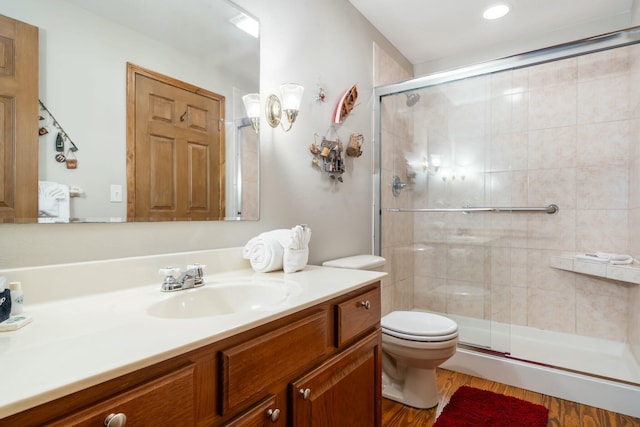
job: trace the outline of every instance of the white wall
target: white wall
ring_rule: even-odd
[[[293,81],[304,85],[306,90],[299,118],[291,131],[286,133],[262,123],[261,146],[261,220],[256,222],[200,222],[104,224],[36,224],[24,225],[0,224],[0,268],[8,268],[235,246],[241,246],[256,233],[275,228],[290,227],[298,223],[307,223],[312,229],[310,263],[317,263],[335,257],[372,251],[372,222],[373,208],[372,185],[372,110],[373,42],[377,43],[409,69],[410,65],[389,44],[346,0],[312,0],[293,2],[286,0],[241,0],[238,4],[261,20],[261,90],[264,96],[277,90],[280,83]],[[308,147],[314,140],[314,133],[325,134],[330,126],[333,109],[338,99],[346,89],[356,82],[361,96],[352,114],[337,131],[341,139],[347,141],[351,132],[361,132],[365,137],[364,156],[347,160],[343,184],[334,184],[327,176],[312,168]],[[327,94],[327,103],[319,104],[314,101],[319,84]]]

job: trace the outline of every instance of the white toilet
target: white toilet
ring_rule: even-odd
[[[455,354],[458,337],[458,327],[455,321],[446,317],[431,313],[416,311],[394,311],[382,317],[381,321],[382,331],[382,371],[382,393],[384,397],[421,409],[435,407],[438,403],[438,394],[436,384],[435,369]],[[369,270],[381,268],[386,263],[384,258],[371,255],[359,255],[351,257],[337,259],[325,262],[323,266]]]
[[[383,371],[382,385],[383,389],[382,393],[385,397],[416,408],[430,408],[438,405],[438,394],[436,384],[435,369],[455,354],[458,337],[458,328],[456,322],[446,317],[430,313],[415,311],[394,311],[382,317],[381,323],[382,329]]]

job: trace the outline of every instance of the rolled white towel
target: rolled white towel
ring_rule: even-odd
[[[284,247],[281,241],[288,239],[290,230],[272,230],[274,231],[264,232],[248,241],[243,250],[243,257],[249,260],[251,267],[257,272],[269,272],[283,269]]]

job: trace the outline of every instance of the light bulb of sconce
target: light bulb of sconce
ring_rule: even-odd
[[[246,112],[248,118],[251,120],[252,126],[255,132],[259,132],[260,105],[260,95],[257,93],[251,93],[243,96],[242,99]]]
[[[292,83],[281,84],[280,89],[282,97],[282,106],[283,110],[299,110],[300,108],[302,96],[304,91],[304,87],[300,85]]]
[[[285,131],[289,131],[296,120],[298,115],[304,90],[304,87],[301,85],[290,83],[280,85],[280,89],[282,98],[282,110],[285,114],[289,123],[289,127],[285,129],[283,128]]]
[[[438,172],[440,168],[441,164],[441,156],[436,154],[431,154],[430,156],[431,162],[432,167],[433,165],[434,171],[434,172]]]
[[[243,96],[242,99],[246,111],[247,117],[251,118],[260,117],[260,95],[257,93],[250,93]]]

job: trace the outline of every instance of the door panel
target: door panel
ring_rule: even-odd
[[[0,15],[0,137],[0,165],[2,169],[0,180],[0,222],[37,222],[38,210],[38,28]]]
[[[134,104],[129,106],[134,112],[128,119],[132,140],[128,144],[129,163],[128,170],[129,220],[143,221],[190,220],[224,219],[224,134],[223,129],[224,97],[130,65],[129,88]]]

